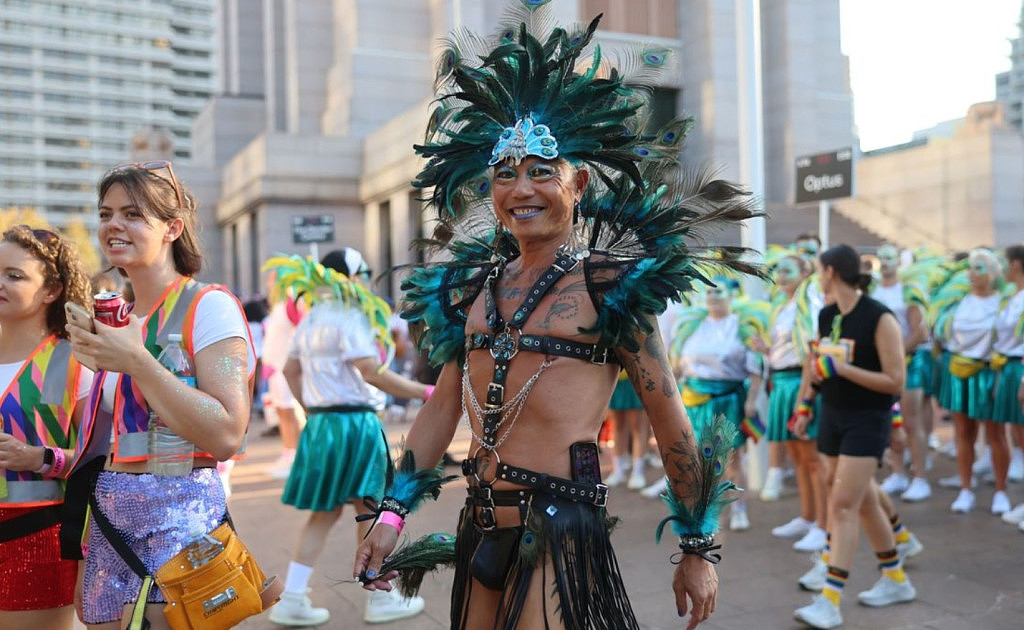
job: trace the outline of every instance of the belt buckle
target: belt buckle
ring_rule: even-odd
[[[486,531],[490,531],[496,529],[496,523],[495,508],[492,506],[486,506],[481,508],[478,516],[481,529]]]
[[[602,350],[599,357],[597,344],[595,344],[591,358],[591,363],[598,365],[605,365],[607,362],[608,348],[606,347]]]
[[[593,504],[598,507],[606,507],[608,496],[608,485],[601,483],[596,484],[597,493]]]
[[[488,402],[486,404],[488,408],[496,408],[501,406],[501,403],[496,404],[489,402],[490,400],[495,399],[502,401],[504,400],[504,385],[492,382],[488,386],[486,399]]]

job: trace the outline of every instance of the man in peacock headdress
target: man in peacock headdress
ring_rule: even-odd
[[[672,582],[678,614],[691,614],[691,629],[713,612],[718,585],[714,536],[730,484],[721,479],[736,429],[728,422],[695,441],[654,318],[699,283],[712,284],[698,269],[703,264],[754,272],[738,260],[741,250],[702,246],[706,230],[754,216],[750,197],[704,169],[684,169],[677,160],[690,120],[676,119],[658,131],[647,131],[651,77],[665,62],[666,50],[642,46],[613,66],[592,41],[599,20],[568,29],[546,22],[544,1],[525,1],[491,39],[464,32],[453,34],[439,62],[438,95],[424,143],[414,148],[429,160],[413,185],[423,189],[437,217],[435,261],[412,271],[404,282],[403,317],[424,330],[418,341],[432,362],[443,365],[436,390],[416,419],[371,533],[356,552],[355,573],[371,588],[386,588],[396,572],[381,569],[409,513],[438,489],[437,465],[463,418],[474,440],[462,470],[468,481],[468,498],[457,525],[451,628],[638,628],[608,535],[615,521],[606,512],[608,489],[601,481],[596,439],[620,367],[626,369],[650,419],[669,476],[664,497],[672,512],[666,520],[680,537]]]

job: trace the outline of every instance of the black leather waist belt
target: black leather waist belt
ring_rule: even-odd
[[[597,344],[590,344],[577,342],[555,337],[523,334],[519,337],[517,345],[520,350],[529,351],[590,361],[595,364],[617,363],[614,353],[609,353],[607,348],[599,349]],[[494,335],[486,333],[472,333],[466,340],[466,350],[488,349],[492,346]]]
[[[516,467],[500,462],[497,467],[496,478],[544,492],[573,501],[590,504],[600,507],[607,506],[608,486],[604,484],[598,484],[579,482],[522,468]],[[462,473],[468,477],[476,477],[476,459],[465,459],[462,464]],[[470,486],[478,489],[485,493],[496,494],[488,485],[482,485],[478,487]]]
[[[11,541],[42,531],[59,523],[60,519],[60,505],[48,505],[22,514],[1,523],[3,530],[0,534],[0,543]]]
[[[314,406],[308,407],[306,411],[310,414],[339,413],[360,413],[364,412],[373,413],[377,412],[372,406],[366,405],[330,405],[328,406]]]

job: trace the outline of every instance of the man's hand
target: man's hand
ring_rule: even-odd
[[[363,588],[372,591],[378,590],[391,591],[393,587],[389,581],[398,576],[398,571],[391,571],[386,575],[380,575],[381,566],[385,558],[394,550],[398,540],[398,532],[394,527],[379,523],[374,525],[370,532],[357,548],[353,573],[353,578],[363,582]]]
[[[690,611],[690,620],[686,630],[693,630],[699,624],[709,618],[715,610],[719,580],[714,565],[696,555],[684,554],[681,562],[676,566],[673,581],[673,586],[678,614],[683,618]]]

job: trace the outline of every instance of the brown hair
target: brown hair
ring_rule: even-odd
[[[183,276],[192,276],[198,273],[202,266],[202,255],[198,236],[197,217],[197,202],[193,194],[184,187],[179,180],[174,179],[172,173],[163,169],[148,170],[136,165],[129,164],[116,167],[106,173],[98,184],[98,197],[101,201],[114,183],[122,185],[135,206],[147,219],[163,222],[179,219],[183,220],[183,229],[180,235],[171,245],[175,270]],[[181,204],[179,208],[179,191]]]
[[[89,279],[84,271],[76,249],[70,241],[53,232],[43,229],[34,229],[28,226],[20,225],[6,230],[1,237],[3,242],[15,244],[31,254],[44,265],[44,286],[48,288],[60,286],[62,290],[56,299],[46,307],[46,324],[51,333],[63,338],[67,338],[65,313],[63,305],[67,301],[72,301],[91,311],[92,304],[92,293]]]
[[[1012,261],[1017,261],[1024,270],[1024,245],[1017,244],[1006,247],[1004,255],[1008,263]]]

